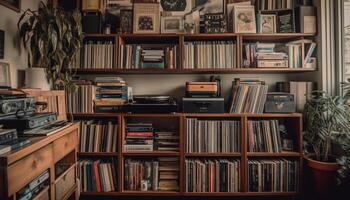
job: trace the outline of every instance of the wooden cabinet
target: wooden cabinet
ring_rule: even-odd
[[[5,200],[17,200],[16,195],[21,189],[25,187],[41,174],[46,171],[48,171],[50,177],[47,186],[41,189],[41,191],[33,198],[37,200],[57,200],[74,199],[77,192],[76,175],[76,168],[77,154],[76,150],[78,139],[78,135],[79,125],[72,123],[47,137],[36,137],[30,138],[31,143],[19,149],[0,156],[0,199]]]

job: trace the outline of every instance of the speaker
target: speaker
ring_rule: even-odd
[[[84,33],[101,33],[102,27],[102,16],[100,12],[85,12],[83,13],[82,22],[82,28]]]
[[[0,59],[4,59],[4,49],[5,43],[4,45],[5,39],[5,32],[2,30],[0,30]]]

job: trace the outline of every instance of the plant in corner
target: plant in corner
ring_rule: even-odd
[[[47,79],[51,81],[53,89],[60,89],[65,88],[70,91],[75,90],[75,85],[72,81],[72,76],[74,72],[70,67],[76,55],[76,52],[80,49],[83,38],[81,27],[81,13],[77,10],[70,13],[65,11],[54,4],[52,0],[48,0],[47,5],[42,1],[40,2],[39,9],[35,11],[28,9],[23,13],[18,22],[19,35],[25,47],[28,51],[28,67],[31,68],[37,67],[45,69]]]
[[[334,184],[335,177],[337,176],[339,181],[348,175],[350,164],[350,109],[347,103],[348,99],[348,95],[333,97],[322,91],[314,91],[305,95],[307,95],[307,101],[305,105],[304,112],[305,133],[304,133],[306,157],[307,163],[311,171],[313,180],[313,185],[320,196],[326,198],[330,193],[330,189]],[[342,151],[341,156],[336,156],[333,152],[334,147],[340,148]]]

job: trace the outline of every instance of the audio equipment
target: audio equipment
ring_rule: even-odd
[[[19,114],[19,112],[25,113],[29,112],[33,112],[35,109],[35,102],[34,98],[31,97],[27,98],[21,98],[13,97],[17,95],[10,95],[5,98],[1,98],[4,96],[2,95],[0,95],[0,120],[5,119],[11,117],[15,117],[16,114]],[[16,99],[11,99],[14,98]]]
[[[18,138],[16,129],[0,129],[0,145],[7,143]]]
[[[289,93],[282,93],[277,92],[273,93],[268,93],[265,105],[265,112],[268,113],[292,113],[296,111],[296,104],[294,99],[294,95]]]
[[[35,114],[30,116],[26,116],[22,118],[15,118],[17,117],[3,119],[1,122],[3,124],[4,128],[14,128],[18,131],[20,132],[27,129],[32,129],[40,127],[54,122],[57,121],[57,117],[56,113],[37,113]]]

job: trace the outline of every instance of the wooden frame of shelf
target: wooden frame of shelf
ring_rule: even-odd
[[[120,113],[108,114],[109,113],[93,114],[89,114],[85,115],[81,113],[73,116],[80,118],[90,117],[105,118],[116,117],[119,123],[118,134],[118,149],[116,153],[78,153],[78,155],[85,158],[93,157],[94,159],[99,158],[118,157],[119,168],[118,169],[118,190],[114,192],[83,192],[82,195],[91,196],[298,196],[302,185],[303,163],[302,140],[302,115],[298,113],[284,114],[238,114],[230,113],[208,114],[181,113],[165,114],[132,114],[128,113],[124,114]],[[241,141],[241,151],[233,153],[188,153],[185,151],[186,139],[186,118],[202,118],[213,119],[211,118],[234,119],[238,120],[243,124],[241,127],[242,134]],[[241,160],[241,188],[240,192],[218,192],[208,193],[210,192],[193,193],[186,192],[185,183],[186,179],[185,168],[185,159],[189,158],[197,159],[210,158],[236,158]],[[137,191],[127,191],[123,190],[124,176],[124,162],[125,158],[130,158],[139,159],[142,157],[152,158],[157,157],[169,157],[179,157],[180,172],[179,181],[179,191],[151,191],[147,192]],[[299,166],[300,175],[298,192],[249,192],[247,183],[248,177],[248,173],[247,169],[248,163],[248,159],[253,159],[266,158],[286,158],[299,160]],[[174,151],[131,152],[124,152],[122,142],[124,138],[126,123],[130,118],[141,122],[143,119],[152,120],[176,120],[180,138],[179,145],[180,149],[178,152]],[[291,134],[297,134],[295,138],[299,144],[296,147],[295,152],[270,153],[260,152],[248,152],[247,122],[252,119],[278,119],[283,120],[287,119],[288,123],[292,123],[295,129]]]
[[[246,68],[240,67],[242,62],[243,42],[244,40],[253,41],[287,41],[306,38],[313,38],[317,34],[289,33],[263,34],[258,33],[251,34],[221,33],[223,34],[85,34],[85,39],[88,38],[94,39],[99,38],[103,39],[112,38],[115,43],[116,61],[112,69],[101,69],[97,68],[93,69],[83,69],[81,68],[75,69],[77,74],[153,74],[199,74],[212,73],[229,74],[238,73],[242,74],[247,73],[299,73],[314,72],[318,69],[306,68]],[[148,43],[170,43],[175,43],[179,45],[180,61],[177,69],[128,69],[120,68],[119,63],[119,46],[125,42],[128,43],[138,44],[143,42]],[[195,41],[198,40],[203,40],[207,41],[214,40],[228,40],[235,41],[236,45],[236,58],[237,63],[235,64],[239,68],[217,68],[213,69],[209,68],[197,69],[186,69],[183,63],[184,58],[183,47],[185,41]]]

